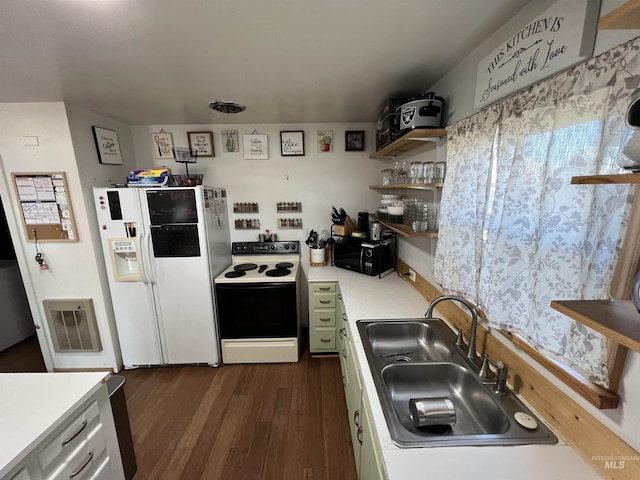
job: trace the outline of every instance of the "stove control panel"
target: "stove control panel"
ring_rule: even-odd
[[[300,254],[300,241],[279,241],[277,242],[232,242],[232,255],[253,255],[276,254]]]

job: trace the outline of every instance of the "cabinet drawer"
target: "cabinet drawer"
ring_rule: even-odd
[[[317,309],[312,312],[311,319],[311,327],[335,327],[336,319],[336,313],[335,309]]]
[[[311,286],[310,291],[313,293],[318,293],[335,292],[336,290],[336,283],[311,283],[310,286]]]
[[[62,466],[49,480],[81,480],[90,479],[96,471],[103,463],[106,456],[106,442],[104,437],[102,424],[99,424],[86,439],[84,443],[68,458],[62,464]]]
[[[334,328],[314,328],[310,330],[310,352],[319,351],[336,351],[336,337]]]
[[[312,295],[310,299],[310,308],[335,308],[336,304],[336,297],[335,293],[318,293]]]
[[[80,415],[69,421],[68,426],[58,435],[53,438],[37,455],[38,462],[42,470],[46,475],[71,455],[77,447],[83,443],[99,423],[99,406],[95,400]]]

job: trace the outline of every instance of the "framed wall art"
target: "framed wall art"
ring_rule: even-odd
[[[215,157],[213,138],[213,133],[210,131],[202,131],[200,132],[187,132],[189,148],[197,151],[198,157]]]
[[[110,164],[119,165],[123,164],[118,138],[118,135],[116,131],[96,126],[92,126],[93,133],[100,163],[105,164]]]
[[[251,134],[243,134],[243,151],[245,159],[269,159],[268,140],[268,134],[260,134],[255,131]]]
[[[280,131],[281,143],[281,156],[305,156],[304,145],[304,131]]]
[[[173,141],[172,134],[161,130],[160,132],[154,133],[152,135],[153,148],[154,152],[154,157],[157,159],[174,159],[173,146]]]
[[[324,153],[333,152],[333,131],[329,130],[317,130],[317,142],[318,152]]]
[[[345,131],[345,151],[364,151],[364,139],[365,131]]]
[[[239,152],[238,134],[237,130],[221,130],[222,143],[222,147],[224,152]]]

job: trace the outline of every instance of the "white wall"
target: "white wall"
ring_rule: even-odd
[[[82,186],[82,197],[87,209],[92,246],[96,256],[95,266],[99,274],[96,279],[100,287],[101,295],[93,300],[99,306],[100,310],[105,312],[105,318],[109,328],[104,334],[109,335],[114,346],[114,353],[117,363],[121,364],[121,355],[118,343],[117,330],[100,237],[99,227],[95,211],[92,190],[93,186],[101,186],[110,185],[125,176],[129,170],[135,168],[135,160],[132,135],[130,125],[112,119],[80,108],[67,105],[66,109],[78,172]],[[117,131],[123,165],[100,164],[93,133],[92,126],[96,126]]]
[[[134,143],[138,168],[169,167],[175,174],[185,174],[185,166],[172,160],[155,160],[153,156],[152,133],[162,130],[172,133],[175,147],[187,147],[188,143],[186,131],[213,131],[215,157],[200,157],[196,164],[189,165],[189,173],[204,173],[204,184],[227,188],[230,211],[234,202],[258,202],[260,214],[230,214],[232,226],[235,218],[259,218],[261,230],[231,230],[231,241],[257,241],[257,234],[267,229],[278,234],[280,240],[300,240],[303,244],[302,254],[308,257],[308,251],[304,243],[311,229],[319,232],[330,229],[331,223],[330,218],[331,206],[343,207],[356,222],[358,211],[374,212],[378,204],[379,194],[369,189],[369,185],[378,183],[380,171],[385,164],[368,158],[374,149],[374,124],[266,124],[260,125],[157,125],[133,127]],[[269,160],[245,160],[242,151],[242,135],[255,131],[268,134]],[[280,130],[303,130],[305,138],[305,156],[282,157],[280,151]],[[365,130],[366,151],[362,152],[345,152],[344,140],[345,130]],[[334,144],[333,153],[318,153],[315,143],[316,130],[334,130]],[[222,151],[220,131],[229,129],[237,130],[239,135],[240,152],[226,153]],[[302,214],[280,215],[276,213],[276,202],[302,202]],[[277,229],[277,218],[303,218],[303,229]]]
[[[0,155],[2,159],[2,177],[0,181],[0,194],[3,200],[11,233],[35,323],[44,327],[37,332],[42,343],[44,337],[51,346],[42,303],[44,299],[89,298],[94,300],[95,311],[102,339],[103,350],[98,353],[52,353],[52,360],[46,357],[47,367],[64,368],[118,368],[117,360],[111,334],[96,262],[96,253],[91,238],[91,217],[83,198],[82,180],[79,175],[64,103],[0,103]],[[15,195],[10,173],[15,172],[44,172],[61,171],[66,173],[72,207],[74,211],[79,242],[50,243],[44,242],[39,245],[49,266],[49,270],[41,271],[34,259],[35,254],[34,243],[27,241],[21,220],[19,203]],[[23,146],[22,136],[38,136],[39,146]]]
[[[446,124],[450,124],[475,113],[474,105],[475,81],[478,62],[495,48],[505,39],[549,7],[556,0],[541,0],[529,3],[521,12],[472,52],[459,64],[429,89],[445,99],[447,115]],[[629,352],[619,393],[621,402],[617,410],[598,410],[560,382],[555,382],[581,405],[634,448],[640,452],[640,436],[636,435],[640,428],[640,353]],[[598,32],[594,52],[597,55],[613,47],[640,35],[640,30],[603,30]],[[601,8],[601,16],[625,2],[625,0],[603,0]],[[428,254],[423,259],[416,255],[415,259],[423,265],[429,264]],[[554,378],[549,373],[548,378]]]

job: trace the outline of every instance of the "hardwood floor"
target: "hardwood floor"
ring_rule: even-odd
[[[151,479],[264,480],[356,480],[356,473],[338,357],[315,359],[305,352],[298,364],[224,365],[218,368],[206,367],[170,367],[124,371],[126,396],[138,467],[134,480]]]
[[[0,373],[14,373],[37,372],[47,372],[38,341],[35,335],[1,352],[0,353]]]

